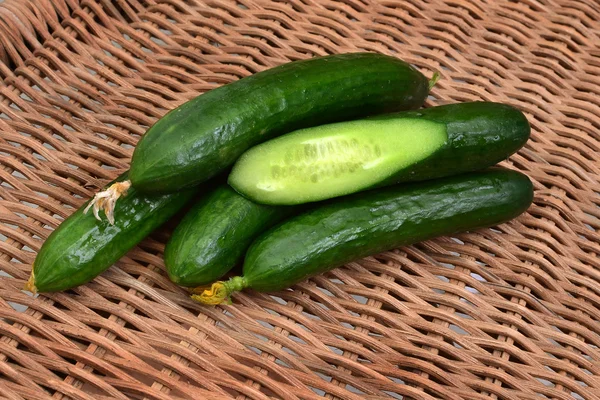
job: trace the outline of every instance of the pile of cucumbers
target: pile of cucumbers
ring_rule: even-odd
[[[147,131],[134,150],[130,168],[63,222],[45,241],[35,260],[26,290],[45,292],[62,291],[87,283],[112,265],[130,249],[185,207],[190,207],[173,232],[163,254],[168,275],[174,283],[192,288],[193,298],[207,305],[228,301],[232,293],[246,288],[268,292],[282,290],[310,277],[362,257],[439,236],[496,225],[518,216],[532,204],[534,186],[525,174],[493,166],[520,149],[530,137],[530,127],[524,114],[510,105],[486,102],[453,104],[421,109],[437,76],[430,80],[399,58],[373,53],[351,53],[291,62],[230,83],[200,95],[166,114]],[[243,275],[220,281],[233,267],[243,263]]]

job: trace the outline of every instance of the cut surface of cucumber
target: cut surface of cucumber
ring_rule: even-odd
[[[426,158],[443,146],[448,137],[445,124],[423,119],[404,118],[400,119],[376,119],[345,122],[325,125],[314,128],[299,130],[256,146],[245,153],[235,164],[228,180],[231,186],[241,193],[260,203],[287,205],[318,201],[359,191],[377,184],[401,170]]]

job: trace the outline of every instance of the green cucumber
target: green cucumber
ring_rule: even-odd
[[[241,153],[252,146],[284,133],[301,128],[399,110],[416,109],[423,104],[428,94],[428,80],[410,65],[394,57],[371,53],[353,53],[314,58],[289,63],[263,71],[209,91],[172,110],[150,128],[136,146],[131,160],[130,177],[132,185],[141,191],[166,193],[197,185],[232,165]]]
[[[93,214],[86,212],[89,201],[63,221],[49,236],[42,246],[34,262],[31,276],[25,289],[34,292],[54,292],[66,290],[87,283],[111,266],[142,240],[186,205],[196,193],[196,188],[165,195],[145,195],[132,188],[127,195],[115,206],[114,213],[119,217],[114,224],[97,219]],[[118,183],[127,181],[128,176],[127,172],[113,181]]]
[[[177,226],[166,246],[164,256],[168,276],[173,282],[183,286],[197,286],[211,283],[221,278],[237,264],[241,263],[248,247],[258,235],[292,213],[298,207],[275,207],[253,203],[237,193],[227,185],[223,184],[204,197],[191,208]]]
[[[262,292],[280,291],[310,277],[369,255],[440,236],[497,225],[513,218],[524,212],[531,204],[533,196],[533,186],[528,177],[520,172],[497,168],[427,181],[383,188],[332,200],[288,219],[259,236],[250,247],[246,255],[243,267],[243,276],[233,277],[229,281],[214,283],[210,289],[192,297],[205,304],[219,304],[228,298],[231,293],[248,288]]]
[[[258,203],[276,205],[290,205],[319,201],[373,188],[404,182],[432,179],[481,169],[491,166],[508,157],[522,147],[530,137],[530,126],[522,112],[508,105],[485,102],[471,102],[378,116],[356,121],[335,123],[296,131],[258,145],[245,152],[234,165],[228,179],[229,184],[241,194]]]

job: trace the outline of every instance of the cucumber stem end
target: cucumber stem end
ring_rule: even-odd
[[[127,180],[122,182],[116,182],[105,190],[97,193],[84,210],[85,215],[93,206],[93,213],[96,219],[100,221],[101,219],[98,213],[101,208],[103,210],[111,226],[114,225],[114,208],[118,199],[122,196],[126,196],[127,192],[131,186],[131,181]]]
[[[24,290],[28,291],[34,294],[38,293],[37,292],[37,289],[35,285],[35,278],[33,268],[30,276],[27,282],[24,287]]]
[[[206,305],[218,305],[225,302],[231,304],[230,297],[232,293],[243,290],[247,285],[245,279],[242,277],[237,276],[232,278],[228,281],[218,281],[212,284],[210,288],[202,290],[202,292],[198,294],[194,294],[190,297],[194,300]],[[193,293],[197,293],[200,291],[193,288]]]
[[[440,76],[439,72],[436,71],[433,75],[431,79],[429,81],[429,90],[431,90],[440,78]]]

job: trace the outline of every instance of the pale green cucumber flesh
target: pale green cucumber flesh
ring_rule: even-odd
[[[284,205],[312,202],[345,195],[372,187],[401,170],[427,158],[446,143],[447,133],[445,124],[417,118],[362,120],[331,124],[296,131],[253,147],[241,156],[234,166],[228,180],[230,185],[243,195],[258,203]]]

